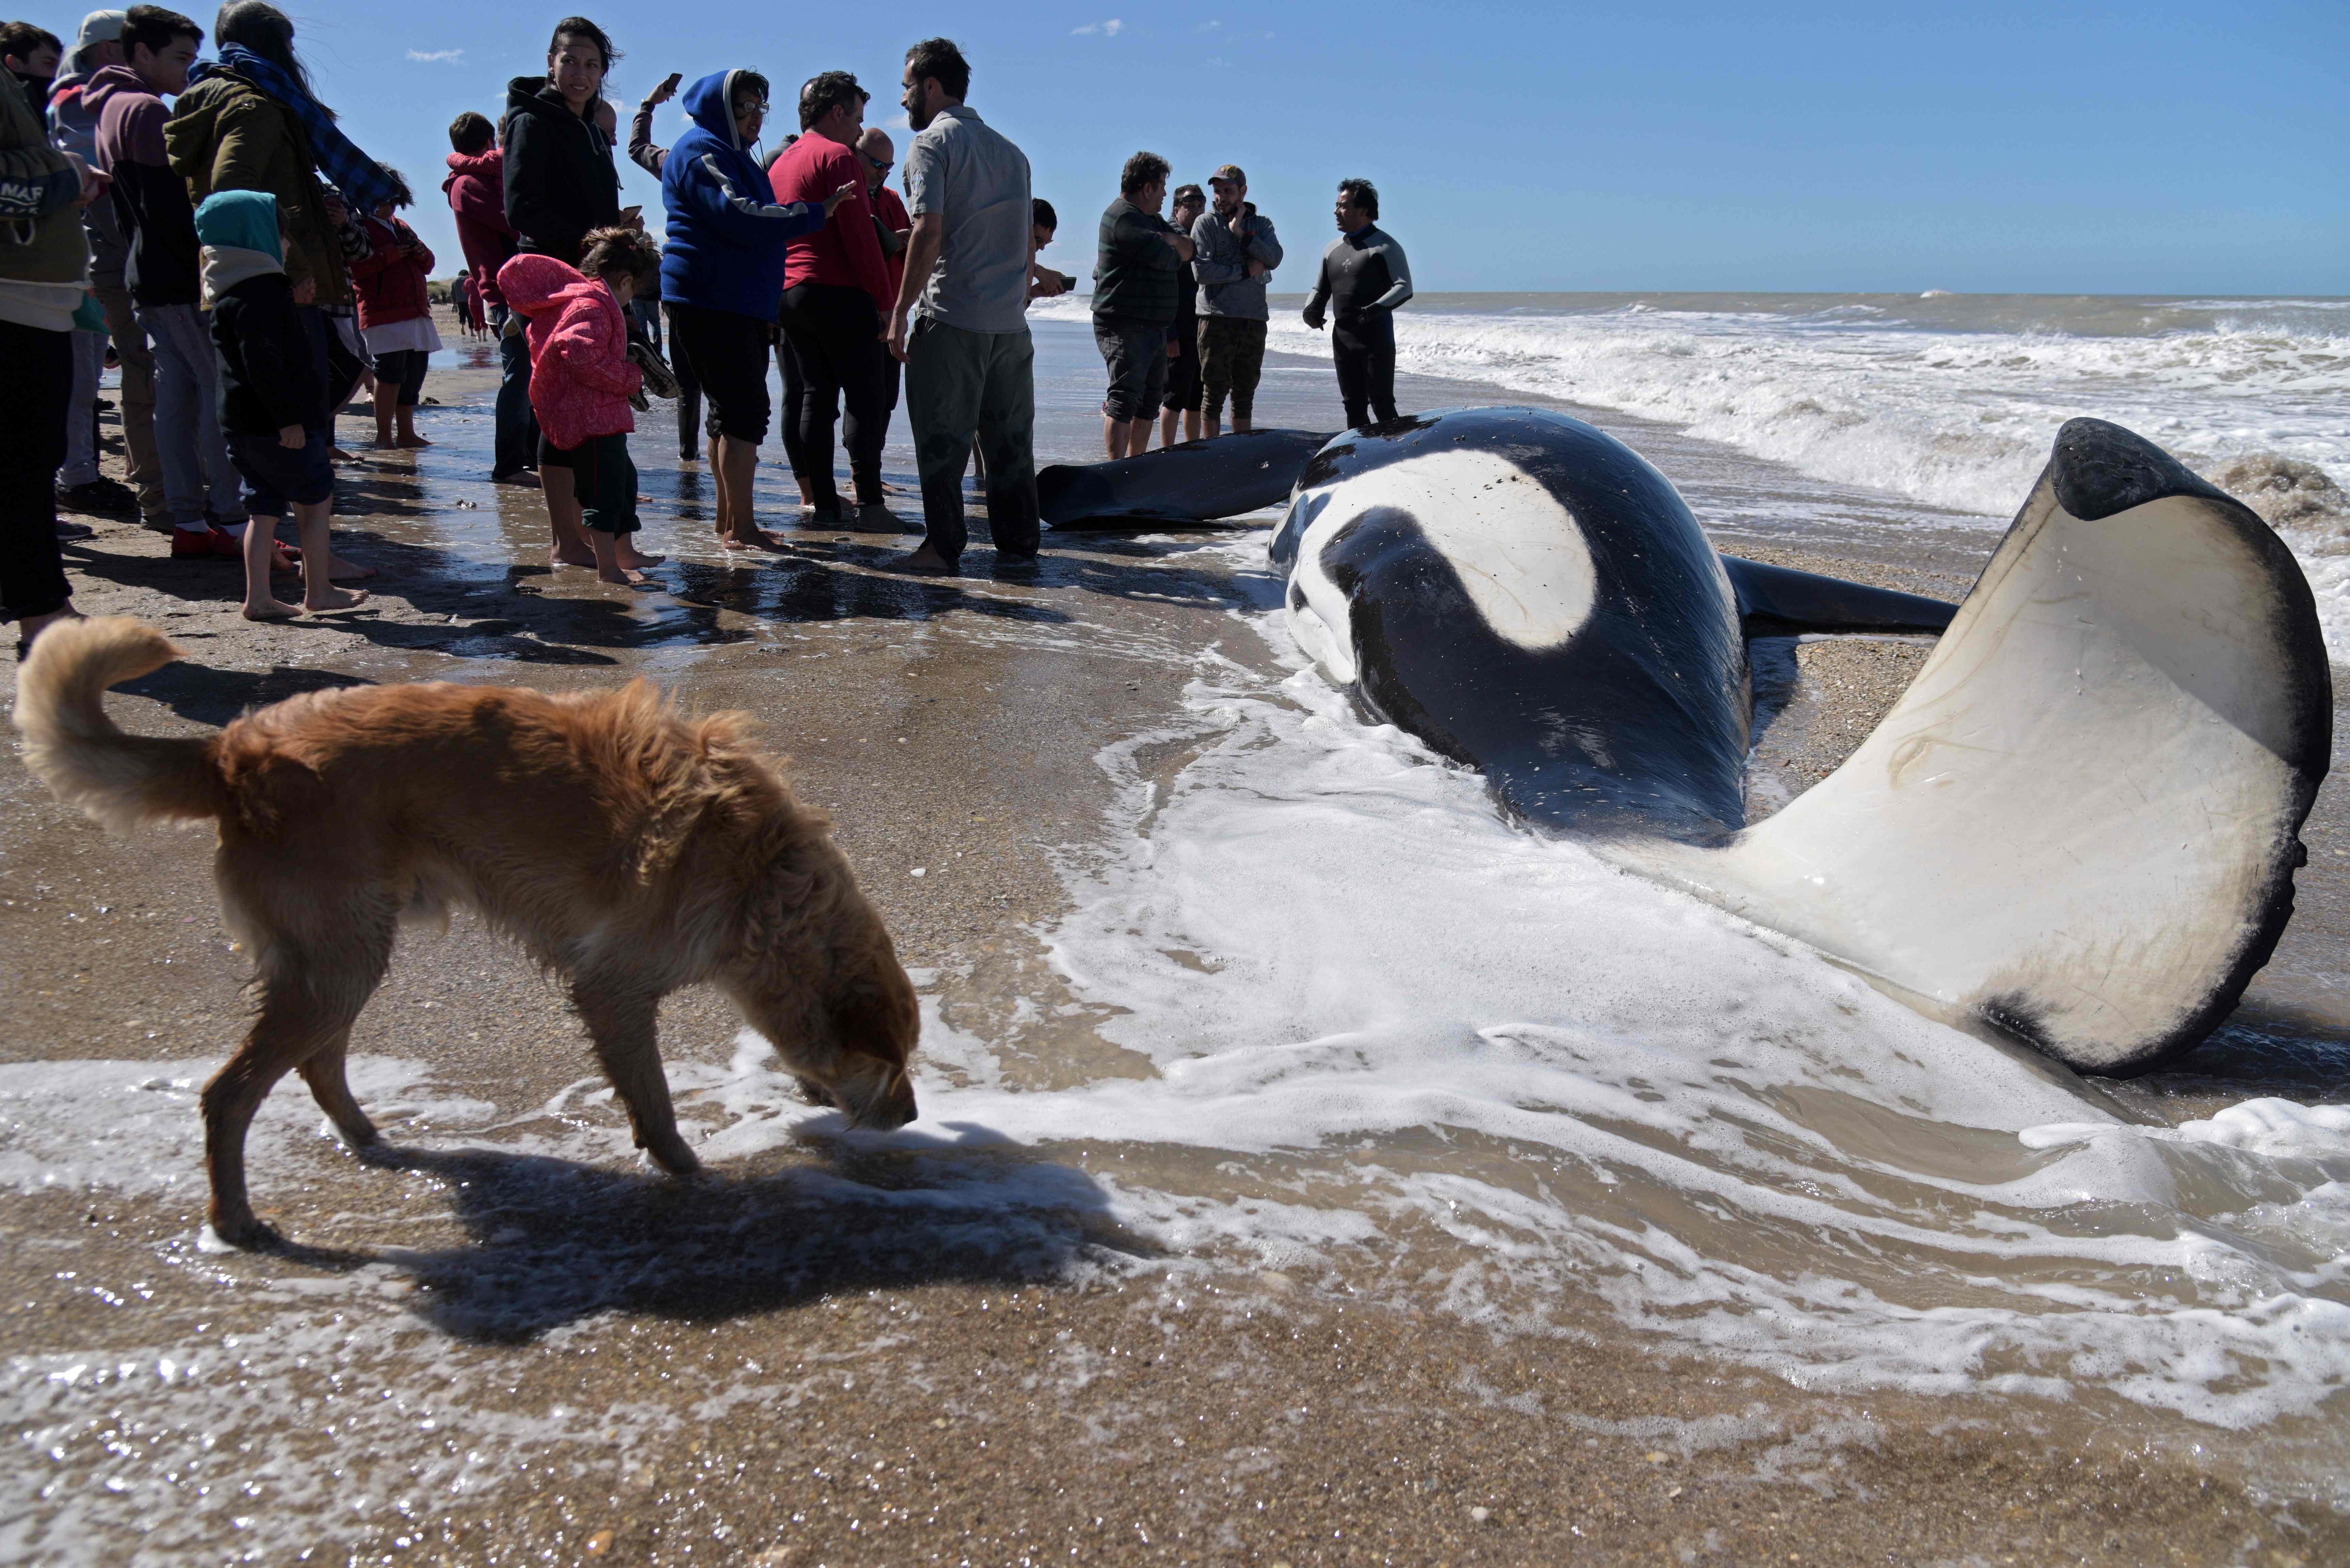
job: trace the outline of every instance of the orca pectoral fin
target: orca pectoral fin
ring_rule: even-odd
[[[1797,570],[1725,556],[1721,557],[1750,633],[1774,631],[1940,631],[1949,625],[1959,607],[1935,598],[1862,585]]]
[[[2135,1075],[2194,1046],[2231,1010],[2290,919],[2301,826],[2330,763],[2333,698],[2329,666],[2309,585],[2287,550],[2257,516],[2136,435],[2099,421],[2070,421],[2031,497],[1908,693],[1840,769],[1769,819],[1714,850],[1651,843],[1610,852],[1853,966],[1922,1008],[1961,1023],[1991,1024],[2084,1073]]]
[[[1280,504],[1287,499],[1310,459],[1332,438],[1310,431],[1270,430],[1233,433],[1099,463],[1048,466],[1036,474],[1041,519],[1055,528],[1119,526],[1153,526],[1209,522]]]

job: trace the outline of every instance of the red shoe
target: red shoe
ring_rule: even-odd
[[[189,529],[175,527],[172,534],[172,557],[177,559],[227,557],[242,560],[241,544],[216,527],[209,526],[201,534]]]
[[[272,570],[276,573],[298,573],[301,569],[301,562],[298,554],[281,541],[272,539]]]

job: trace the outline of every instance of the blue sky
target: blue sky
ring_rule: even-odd
[[[1145,12],[1125,0],[1014,5],[781,6],[705,0],[608,8],[587,2],[625,55],[611,81],[623,115],[664,74],[751,66],[776,81],[779,119],[797,82],[822,68],[852,68],[876,93],[875,119],[891,117],[904,46],[931,32],[955,36],[975,66],[972,104],[1025,149],[1065,226],[1050,261],[1088,275],[1092,228],[1127,154],[1147,146],[1194,181],[1225,160],[1241,163],[1295,257],[1275,282],[1299,290],[1330,232],[1329,192],[1342,174],[1373,177],[1424,290],[1698,289],[2350,294],[2350,228],[2342,160],[2350,134],[2339,69],[2350,48],[2350,5],[2326,4],[1249,4],[1209,0]],[[443,0],[334,4],[291,8],[321,88],[359,145],[407,171],[423,193],[412,219],[451,267],[455,235],[437,191],[448,120],[464,108],[496,114],[509,77],[539,72],[556,10]],[[659,213],[657,186],[629,168],[628,198]],[[681,125],[672,104],[658,128],[665,142]]]

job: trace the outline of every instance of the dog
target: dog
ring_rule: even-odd
[[[747,714],[682,718],[641,678],[617,691],[565,696],[442,683],[344,688],[300,695],[248,714],[206,739],[125,734],[103,712],[102,692],[180,657],[163,635],[128,618],[59,622],[46,628],[19,671],[15,718],[27,766],[60,799],[112,829],[209,818],[218,825],[215,876],[226,925],[254,961],[258,1013],[243,1044],[202,1093],[212,1230],[229,1244],[255,1248],[276,1239],[250,1209],[243,1149],[251,1117],[278,1078],[296,1070],[348,1146],[369,1147],[379,1135],[348,1090],[344,1065],[350,1026],[385,974],[402,919],[445,921],[450,906],[469,906],[567,981],[600,1066],[627,1108],[637,1145],[673,1176],[700,1163],[679,1134],[655,1037],[660,998],[690,983],[716,984],[775,1047],[807,1092],[835,1103],[855,1126],[893,1129],[917,1116],[908,1065],[920,1033],[915,991],[821,815],[798,805],[778,771],[752,749]]]

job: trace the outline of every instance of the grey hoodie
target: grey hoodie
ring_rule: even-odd
[[[1243,203],[1239,216],[1245,218],[1250,235],[1244,246],[1212,206],[1192,223],[1191,236],[1197,250],[1192,267],[1199,285],[1198,312],[1202,317],[1218,316],[1261,321],[1270,320],[1266,296],[1271,269],[1280,265],[1284,255],[1271,221],[1257,213],[1253,203]],[[1268,274],[1252,279],[1246,275],[1246,263],[1253,258],[1267,266]]]

